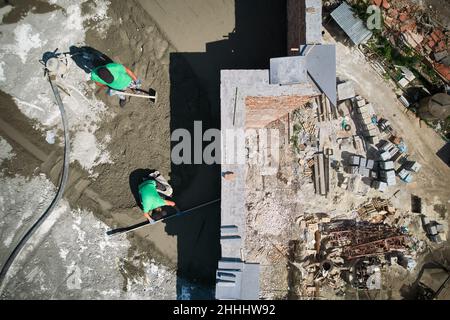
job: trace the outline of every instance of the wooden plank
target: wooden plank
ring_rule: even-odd
[[[317,194],[320,192],[319,177],[319,167],[318,154],[314,155],[314,176],[315,186],[315,190]]]
[[[319,168],[320,189],[320,194],[322,195],[326,195],[325,173],[324,166],[324,157],[323,153],[320,153],[318,156]]]

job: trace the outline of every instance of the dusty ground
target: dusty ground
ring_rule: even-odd
[[[170,170],[169,99],[169,45],[148,16],[129,2],[116,1],[110,2],[86,1],[79,7],[61,2],[75,20],[85,16],[83,24],[86,31],[85,43],[105,52],[109,56],[133,69],[143,81],[144,86],[155,88],[159,94],[159,101],[153,105],[132,99],[125,110],[120,110],[115,99],[106,97],[102,91],[96,95],[105,102],[102,114],[92,115],[92,109],[81,112],[75,105],[87,102],[72,90],[72,97],[63,94],[72,130],[72,157],[79,161],[72,162],[68,188],[64,196],[70,201],[62,203],[36,237],[34,246],[26,250],[10,271],[17,275],[3,287],[2,298],[155,298],[164,299],[177,297],[177,279],[175,273],[177,253],[176,238],[167,236],[163,224],[149,232],[142,231],[137,237],[106,239],[106,223],[113,227],[120,223],[131,224],[143,220],[130,189],[130,173],[139,168],[156,168],[167,176]],[[1,206],[3,215],[1,256],[4,261],[10,248],[17,242],[23,232],[37,217],[48,204],[54,194],[54,186],[47,178],[56,184],[60,168],[61,145],[57,136],[55,144],[51,145],[44,140],[49,129],[60,134],[58,116],[47,122],[50,112],[38,113],[51,98],[48,85],[42,78],[36,78],[49,100],[30,100],[37,96],[20,96],[21,111],[35,120],[30,120],[21,113],[9,95],[2,92],[2,117],[10,127],[2,127],[2,149],[14,154],[1,162],[2,174]],[[57,18],[60,6],[41,7],[30,12],[30,2],[12,2],[15,7],[5,7],[4,29],[12,30],[24,19],[33,26],[25,32],[34,31],[46,14]],[[35,42],[33,49],[23,48],[21,59],[28,59],[25,54],[36,51],[36,56],[45,52],[38,45],[41,35],[33,38]],[[91,107],[98,107],[92,87],[77,90],[86,92]],[[27,203],[18,202],[13,198],[14,194],[30,195]],[[127,22],[108,31],[111,19]],[[100,142],[112,151],[98,152],[94,144]],[[83,34],[76,20],[74,38]],[[60,257],[49,266],[40,265],[50,262],[49,256]],[[2,88],[17,96],[13,88],[3,84]],[[17,268],[17,264],[28,265],[28,270]],[[2,75],[10,76],[10,71],[2,69]],[[81,45],[68,39],[67,45]],[[99,16],[94,10],[104,10]],[[95,256],[98,261],[87,258]],[[7,59],[15,59],[11,54]],[[105,268],[95,268],[103,264]]]

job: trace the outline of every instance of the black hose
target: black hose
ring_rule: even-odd
[[[56,194],[51,204],[33,225],[28,230],[11,253],[0,271],[0,285],[2,284],[10,267],[24,246],[27,242],[47,218],[57,205],[62,198],[68,177],[69,165],[69,151],[70,151],[68,122],[62,101],[57,87],[52,82],[50,75],[48,75],[48,80],[50,84],[60,111],[63,125],[64,135],[64,158],[62,172],[58,189]]]

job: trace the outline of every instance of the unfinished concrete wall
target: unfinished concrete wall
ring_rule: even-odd
[[[245,98],[246,112],[246,128],[261,128],[265,127],[272,122],[305,105],[311,98],[311,96],[295,95],[289,96],[269,96],[265,97],[257,96],[249,96]]]

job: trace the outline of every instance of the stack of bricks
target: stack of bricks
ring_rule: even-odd
[[[371,112],[373,109],[371,104],[366,102],[361,96],[356,96],[353,101],[356,111],[358,119],[361,124],[362,130],[362,135],[367,139],[369,143],[373,144],[377,144],[379,141],[378,135],[379,131],[375,124],[372,121],[372,116]]]

